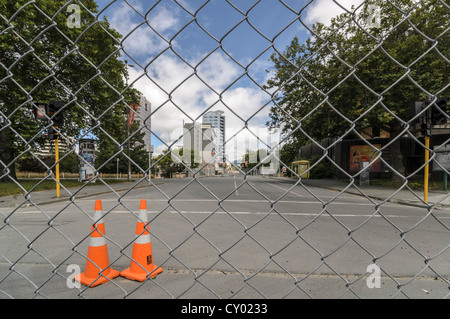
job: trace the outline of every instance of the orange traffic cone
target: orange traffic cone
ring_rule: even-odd
[[[137,223],[135,234],[137,236],[133,245],[132,259],[130,267],[119,274],[126,278],[142,282],[149,276],[154,277],[162,272],[162,268],[153,264],[153,258],[150,234],[145,226],[148,222],[146,200],[141,200],[139,216],[139,219]]]
[[[76,276],[75,279],[86,286],[94,287],[104,283],[118,276],[119,276],[119,271],[109,268],[109,259],[107,249],[106,239],[103,237],[105,233],[105,229],[102,217],[103,213],[101,200],[96,200],[95,204],[94,215],[93,217],[96,223],[92,225],[90,240],[90,244],[89,244],[86,264],[84,272]]]

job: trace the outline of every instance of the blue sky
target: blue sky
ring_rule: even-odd
[[[302,21],[309,26],[316,22],[327,23],[331,17],[343,12],[332,0],[315,0],[311,3],[304,0],[260,0],[236,0],[228,2],[224,0],[177,0],[146,1],[142,0],[97,0],[100,10],[108,6],[101,14],[107,16],[112,26],[125,36],[123,43],[123,59],[127,59],[136,66],[130,69],[130,83],[141,91],[150,102],[155,112],[152,116],[152,130],[157,138],[153,138],[156,154],[166,148],[158,138],[168,144],[176,142],[182,132],[182,124],[197,119],[206,109],[225,111],[228,138],[244,126],[246,120],[252,117],[248,124],[249,128],[265,142],[268,133],[265,127],[271,104],[270,95],[260,89],[250,78],[262,86],[271,74],[264,71],[272,69],[268,58],[274,51],[270,46],[273,40],[277,49],[283,51],[295,35],[304,41],[310,33],[298,20],[296,14],[282,3],[297,11],[309,4],[302,12]],[[227,149],[243,148],[242,139],[250,139],[250,143],[256,147],[257,139],[243,131],[229,144]],[[361,1],[355,0],[340,0],[341,4],[350,9],[351,5]],[[246,21],[240,23],[245,17],[245,13],[253,6]],[[237,150],[238,158],[243,150]],[[261,34],[254,30],[252,26],[258,29]],[[193,22],[194,14],[198,20]]]

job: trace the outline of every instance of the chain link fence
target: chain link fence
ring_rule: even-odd
[[[0,298],[449,298],[450,261],[449,196],[446,185],[450,131],[446,103],[449,92],[449,2],[444,0],[354,1],[96,1],[0,1],[0,175],[2,192],[0,214]],[[122,271],[129,268],[142,280],[127,278]]]

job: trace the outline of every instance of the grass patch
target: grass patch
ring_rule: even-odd
[[[24,194],[23,188],[27,192],[33,189],[33,192],[56,189],[56,182],[50,179],[42,181],[37,179],[20,179],[16,182],[4,182],[0,183],[0,197],[7,196]],[[61,179],[60,184],[66,188],[75,187],[80,187],[86,184],[83,182],[79,182],[73,179]],[[108,184],[129,182],[128,180],[108,179],[101,179]],[[103,183],[99,181],[95,183],[91,183],[87,184],[87,187],[97,185],[103,185]]]
[[[401,182],[398,182],[388,179],[371,179],[370,181],[370,185],[375,186],[379,186],[398,189],[399,188],[405,183]],[[424,181],[422,180],[410,180],[409,182],[408,180],[408,185],[411,189],[416,190],[423,190]],[[444,185],[443,181],[436,181],[430,180],[429,183],[429,189],[432,190],[442,190],[444,189]]]

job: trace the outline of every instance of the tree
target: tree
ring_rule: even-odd
[[[280,151],[280,159],[283,164],[281,165],[290,166],[292,162],[298,159],[299,151],[298,153],[300,146],[294,141],[290,141],[292,142],[288,142],[283,145]]]
[[[186,149],[182,148],[178,150],[178,152],[177,159],[174,164],[176,168],[177,172],[181,172],[185,170],[185,169],[189,169],[195,171],[195,169],[199,168],[199,167],[204,165],[204,163],[200,164],[200,162],[205,159],[203,159],[203,156],[201,150],[200,152],[194,149]],[[185,150],[187,154],[191,154],[189,155],[185,156],[184,152]]]
[[[256,166],[258,166],[258,170],[265,166],[270,166],[270,160],[268,156],[270,153],[265,149],[251,150],[247,149],[245,154],[242,155],[242,162],[247,170],[251,170]]]
[[[171,177],[171,173],[180,173],[186,170],[191,170],[195,172],[196,169],[203,166],[204,163],[200,164],[197,157],[199,156],[194,149],[186,149],[186,152],[190,153],[190,160],[184,157],[184,148],[174,150],[170,151],[166,149],[159,155],[152,159],[152,173],[159,173],[165,177]]]
[[[128,172],[128,162],[130,157],[130,167],[132,173],[145,173],[148,169],[148,155],[143,140],[145,133],[140,128],[139,121],[134,121],[130,127],[129,132],[127,128],[129,122],[126,121],[127,115],[123,114],[118,114],[115,118],[115,124],[114,121],[106,125],[111,128],[107,131],[102,131],[98,132],[99,142],[97,149],[99,150],[96,156],[96,163],[101,164],[97,168],[100,172],[107,173],[115,173],[117,170],[117,157],[120,164],[119,171],[123,173]],[[130,146],[130,153],[128,158],[128,146]],[[124,108],[124,111],[128,112],[128,108]],[[107,136],[112,133],[112,136]]]
[[[366,127],[383,128],[390,133],[391,166],[397,172],[404,176],[404,163],[400,145],[400,136],[405,134],[412,123],[409,107],[410,102],[424,100],[427,93],[448,96],[448,77],[450,66],[448,62],[450,37],[448,30],[450,18],[449,9],[439,0],[420,1],[400,0],[392,2],[375,0],[367,2],[353,14],[345,13],[334,18],[329,26],[318,23],[312,27],[313,35],[302,44],[295,37],[284,52],[271,55],[275,72],[267,87],[279,89],[268,123],[269,127],[281,127],[284,134],[290,134],[295,141],[302,145],[328,137],[359,137],[359,132]],[[371,8],[375,5],[380,9],[379,24],[372,24]],[[400,175],[394,173],[393,179],[403,179]]]
[[[155,157],[152,161],[153,168],[155,168],[155,173],[158,173],[165,177],[171,177],[171,173],[173,173],[177,172],[177,169],[172,159],[172,152],[166,149],[159,155]]]
[[[70,28],[67,22],[69,15],[67,8],[71,2],[60,0],[42,0],[37,2],[0,0],[0,79],[0,115],[7,119],[5,124],[0,129],[0,179],[5,180],[16,178],[14,164],[17,158],[31,152],[34,146],[43,143],[46,130],[52,121],[35,121],[32,111],[36,102],[48,102],[52,100],[60,100],[65,103],[64,110],[65,125],[60,128],[61,138],[65,136],[84,137],[83,132],[88,132],[99,138],[102,143],[113,143],[116,138],[119,142],[123,127],[117,128],[117,123],[125,123],[124,115],[129,111],[130,105],[138,100],[137,90],[125,90],[124,76],[127,71],[125,65],[120,59],[120,34],[111,28],[107,19],[98,21],[95,15],[98,11],[96,2],[92,0],[77,1],[81,4],[80,28]]]

